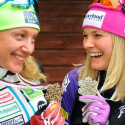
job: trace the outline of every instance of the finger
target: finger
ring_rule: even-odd
[[[88,125],[101,125],[99,123],[95,123],[92,121],[87,122],[90,124]]]
[[[50,121],[52,124],[53,125],[57,125],[58,124],[60,120],[62,115],[61,116],[61,111],[59,111],[56,115],[56,117],[55,118],[51,118]]]
[[[64,125],[65,119],[62,115],[60,121],[58,124],[59,125]]]
[[[96,115],[91,114],[93,115],[91,115],[88,117],[88,121],[93,121],[95,123],[99,123],[100,122],[98,118],[100,117]]]
[[[85,117],[85,115],[89,112],[94,113],[98,113],[99,112],[99,108],[97,107],[96,107],[90,106],[92,107],[88,107],[84,112],[83,110],[82,116]]]
[[[104,98],[93,95],[83,95],[85,96],[81,96],[80,95],[79,100],[88,104],[89,103],[95,101],[101,103],[105,103],[106,102]]]
[[[54,111],[51,116],[51,119],[53,119],[58,115],[56,114],[60,114],[61,110],[60,112],[60,106],[61,106],[60,102],[57,102],[57,105]]]
[[[97,100],[92,98],[93,99],[85,98],[79,98],[80,101],[86,103],[87,105],[93,102],[97,102],[101,104],[103,103]]]
[[[50,119],[50,121],[52,124],[53,125],[63,125],[65,121],[65,119],[62,115],[61,110],[59,113],[58,111],[57,117],[56,115],[55,119]]]
[[[89,107],[95,107],[99,109],[102,109],[103,107],[103,105],[96,102],[91,102],[90,104],[86,105],[82,108],[82,111],[86,111]]]
[[[96,102],[93,102],[89,104],[84,107],[83,107],[82,111],[84,109],[85,112],[89,107],[93,107],[94,108],[99,109],[100,112],[104,113],[105,112],[109,112],[110,110],[110,106],[106,104],[100,104]]]
[[[99,123],[95,123],[92,121],[87,122],[90,124],[88,125],[101,125]]]
[[[91,114],[96,115],[98,114],[96,113],[90,112],[86,112],[86,113],[83,117],[82,121],[84,122],[82,123],[86,123],[90,120],[88,119]]]
[[[104,114],[103,116],[98,114],[98,115],[91,114],[90,116],[89,114],[88,121],[93,121],[95,123],[100,123],[106,125],[107,121],[108,122],[107,118],[105,118]]]
[[[54,102],[50,104],[49,105],[47,108],[42,114],[43,117],[46,118],[51,116],[54,117],[60,108],[60,102]]]

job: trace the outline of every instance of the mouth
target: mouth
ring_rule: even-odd
[[[21,61],[24,61],[26,59],[20,56],[18,56],[14,54],[13,53],[13,57]]]
[[[102,56],[104,54],[102,53],[90,53],[90,57],[93,58],[98,58]]]

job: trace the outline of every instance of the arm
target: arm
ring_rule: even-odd
[[[78,83],[77,85],[78,80],[77,75],[76,76],[78,69],[73,69],[75,70],[70,71],[64,79],[62,86],[62,87],[64,91],[64,93],[62,97],[61,108],[62,106],[61,110],[62,108],[62,113],[66,120],[66,123],[70,124],[71,114],[73,107],[74,102],[76,93],[78,89]]]

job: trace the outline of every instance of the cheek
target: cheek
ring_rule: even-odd
[[[100,46],[99,46],[101,51],[104,53],[104,57],[105,57],[107,61],[110,61],[112,54],[113,49],[113,45],[112,41],[110,42],[107,41],[104,45],[104,43],[100,44]]]
[[[83,43],[83,48],[86,49],[85,45],[86,41],[84,39],[83,41],[82,45]]]
[[[112,41],[104,41],[106,42],[103,41],[99,44],[95,44],[99,46],[97,47],[101,49],[99,50],[105,51],[103,52],[107,51],[108,52],[112,52],[113,49],[113,45]]]
[[[106,50],[109,55],[110,57],[112,55],[113,47],[113,42],[112,41],[107,43],[107,47],[104,48],[106,48],[105,50],[105,52]]]

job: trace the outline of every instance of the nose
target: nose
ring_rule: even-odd
[[[94,48],[93,47],[95,46],[94,41],[92,38],[88,37],[88,38],[83,39],[83,45],[84,49]]]
[[[34,42],[33,44],[31,40],[27,40],[23,45],[21,49],[23,49],[21,50],[29,55],[31,55],[33,53],[34,49]]]

